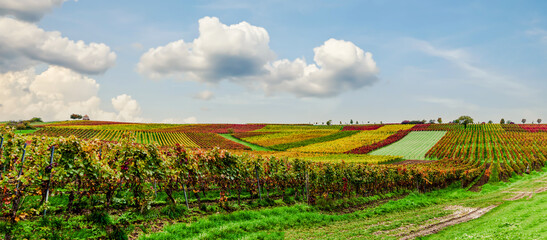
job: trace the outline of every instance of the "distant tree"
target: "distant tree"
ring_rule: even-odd
[[[537,119],[538,124],[541,124],[542,120],[543,119]]]
[[[443,123],[441,122],[443,122],[441,117],[440,116],[437,120],[438,123],[441,124]]]
[[[457,120],[456,118],[457,123],[464,125],[464,128],[466,128],[468,124],[472,124],[474,120],[469,116],[460,116]]]
[[[491,120],[488,121],[489,124],[493,124],[493,121]]]
[[[430,124],[434,124],[435,122],[435,120],[434,119],[430,119],[429,122]]]
[[[332,124],[332,120],[329,120],[325,123],[330,126]]]
[[[383,121],[380,121],[380,124],[383,124]]]
[[[13,127],[17,130],[26,130],[33,129],[35,128],[31,126],[29,121],[11,121],[7,123],[7,125]]]
[[[36,122],[43,122],[41,118],[38,117],[34,117],[29,120],[31,123]]]
[[[526,119],[522,119],[521,121],[523,124],[526,123]]]
[[[505,120],[503,117],[500,121],[500,124],[505,124]]]
[[[340,125],[342,125],[342,121],[340,121]]]
[[[355,124],[359,124],[359,120],[358,122],[357,120]]]
[[[78,114],[71,114],[70,117],[72,119],[81,119],[84,117],[82,115]]]
[[[353,120],[351,118],[350,123],[351,124],[353,124]]]

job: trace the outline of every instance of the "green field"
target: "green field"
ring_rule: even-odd
[[[247,142],[241,140],[234,137],[230,134],[218,134],[227,139],[249,147],[254,151],[271,151],[271,149],[257,145]]]
[[[382,148],[369,153],[371,155],[384,155],[401,156],[406,159],[419,160],[426,160],[425,155],[446,133],[446,131],[416,131],[410,133],[402,139],[392,144]]]

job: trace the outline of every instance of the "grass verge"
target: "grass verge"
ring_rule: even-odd
[[[218,134],[227,139],[238,143],[251,148],[254,151],[271,151],[273,150],[262,146],[257,145],[238,139],[234,137],[230,134]]]

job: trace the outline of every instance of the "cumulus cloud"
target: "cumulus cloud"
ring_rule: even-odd
[[[72,70],[57,66],[50,66],[47,70],[38,74],[34,68],[30,68],[22,71],[13,71],[0,74],[0,115],[3,120],[9,120],[28,119],[34,116],[39,116],[46,120],[65,120],[73,113],[88,114],[92,119],[97,120],[140,121],[144,121],[140,116],[140,108],[137,102],[129,96],[124,94],[113,99],[112,103],[116,112],[109,112],[101,109],[101,101],[97,94],[100,85],[93,79],[82,75]]]
[[[74,41],[62,36],[60,32],[55,31],[49,32],[38,27],[34,24],[6,17],[0,17],[0,32],[10,34],[0,34],[0,72],[15,71],[22,70],[40,63],[62,66],[76,71],[81,73],[94,74],[102,73],[115,64],[116,55],[107,45],[100,43],[91,43],[87,44],[82,41]]]
[[[205,17],[199,20],[199,28],[200,36],[189,44],[183,40],[172,42],[166,45],[151,49],[142,56],[138,68],[139,72],[153,78],[158,78],[182,73],[194,80],[205,82],[218,82],[224,79],[246,76],[255,75],[262,70],[262,66],[274,57],[273,53],[269,48],[269,35],[264,28],[253,26],[246,22],[228,26],[220,22],[218,18]]]
[[[214,93],[210,91],[205,90],[205,91],[200,92],[194,96],[195,99],[206,100],[206,101],[212,99],[214,97]]]
[[[346,91],[374,84],[377,80],[378,69],[371,53],[364,51],[351,42],[333,39],[329,39],[321,46],[314,49],[314,58],[315,64],[307,64],[305,60],[298,58],[292,61],[286,59],[276,60],[275,55],[269,47],[269,35],[264,28],[253,26],[246,22],[228,26],[220,22],[218,18],[205,17],[199,20],[199,37],[190,42],[179,40],[160,47],[149,49],[141,58],[137,68],[140,73],[151,78],[159,78],[172,77],[195,81],[210,83],[217,83],[223,80],[227,80],[247,86],[260,86],[269,94],[277,92],[288,92],[300,97],[331,97]]]
[[[39,21],[43,16],[45,14],[51,11],[55,7],[61,6],[60,5],[67,0],[0,0],[0,15],[6,15],[13,16],[17,18],[25,21],[34,22]]]
[[[112,104],[115,110],[119,111],[118,118],[119,120],[126,121],[130,121],[134,119],[141,114],[141,109],[139,105],[136,100],[132,99],[132,97],[126,94],[122,94],[112,99]]]
[[[268,92],[277,91],[287,91],[301,97],[325,97],[334,96],[346,91],[374,84],[377,80],[378,69],[371,53],[364,51],[352,43],[347,41],[333,39],[329,39],[321,46],[314,49],[314,60],[316,64],[307,65],[304,59],[298,59],[291,61],[285,59],[276,61],[266,67],[270,73],[264,77],[266,78],[265,87]]]

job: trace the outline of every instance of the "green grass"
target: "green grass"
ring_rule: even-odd
[[[434,235],[428,237],[423,239],[547,239],[547,192],[543,192],[535,196],[529,200],[525,198],[515,201],[506,202],[495,208],[485,215],[475,220],[452,226]]]
[[[29,129],[25,130],[16,130],[15,133],[18,134],[30,134],[35,132],[39,130],[40,129]]]
[[[360,131],[341,131],[333,134],[321,137],[309,139],[297,142],[288,143],[271,146],[270,147],[270,148],[275,150],[282,151],[292,148],[301,147],[317,143],[331,141],[346,137],[353,135],[359,132]]]
[[[437,235],[431,235],[428,239],[460,239],[467,238],[502,239],[545,239],[547,235],[545,216],[547,209],[547,192],[536,194],[531,200],[525,199],[510,202],[503,200],[512,196],[511,191],[525,191],[544,186],[547,179],[547,166],[540,172],[536,172],[522,177],[516,176],[506,183],[486,184],[481,192],[469,192],[455,184],[447,188],[423,194],[413,193],[399,200],[393,200],[375,207],[367,208],[350,214],[331,214],[322,212],[316,207],[301,205],[258,210],[250,210],[210,216],[193,223],[180,223],[165,227],[163,232],[142,237],[141,239],[276,239],[284,238],[289,239],[399,239],[398,234],[418,229],[420,225],[453,213],[453,210],[446,210],[445,206],[456,205],[467,207],[483,207],[502,204],[478,219],[448,228]]]
[[[425,160],[425,154],[447,133],[444,131],[414,131],[416,132],[411,132],[406,136],[400,140],[392,144],[382,148],[369,153],[371,155],[381,155],[402,156],[406,159],[419,160]]]
[[[229,140],[233,141],[251,148],[254,151],[271,151],[273,150],[262,146],[261,146],[247,142],[244,141],[236,138],[234,137],[230,134],[218,134],[225,138]]]

